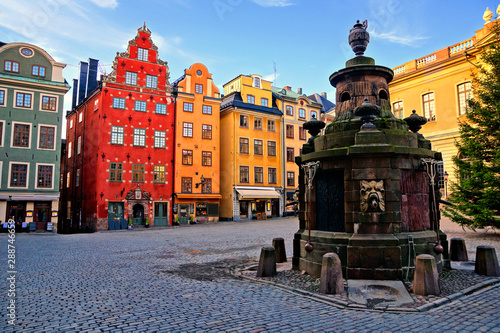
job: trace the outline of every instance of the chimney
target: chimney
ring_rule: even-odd
[[[292,87],[290,86],[285,86],[284,89],[287,90],[292,90]]]
[[[299,95],[300,95],[304,94],[302,92],[302,88],[298,88],[298,91],[297,91]]]
[[[95,59],[89,58],[88,61],[89,64],[87,76],[87,84],[86,88],[85,97],[89,95],[97,86],[97,79],[98,63],[99,61]]]
[[[81,103],[85,97],[86,90],[87,84],[88,64],[87,62],[80,62],[80,66],[79,81],[77,104]]]
[[[322,92],[320,95],[325,99],[327,99],[327,93],[326,92]]]
[[[73,83],[72,100],[72,110],[74,110],[76,108],[78,95],[78,79],[73,79]]]

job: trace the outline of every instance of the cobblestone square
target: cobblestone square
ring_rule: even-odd
[[[7,324],[8,287],[6,267],[0,285],[2,312],[0,332],[28,332],[73,331],[96,332],[112,331],[135,332],[205,332],[210,331],[255,332],[311,332],[315,331],[356,332],[428,332],[432,331],[463,332],[475,331],[500,332],[500,284],[487,288],[426,312],[410,313],[390,313],[344,309],[267,285],[236,279],[225,272],[231,265],[257,261],[262,246],[271,245],[273,237],[285,238],[288,258],[292,255],[292,239],[298,225],[296,217],[261,221],[227,222],[149,229],[108,231],[91,234],[60,235],[56,234],[16,234],[16,320],[14,326]],[[470,256],[476,245],[483,244],[495,246],[499,254],[499,237],[490,232],[486,235],[464,233],[455,227],[451,235],[466,238]],[[0,234],[1,261],[7,268],[7,234]]]

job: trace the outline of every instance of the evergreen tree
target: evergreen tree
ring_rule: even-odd
[[[468,101],[466,120],[459,123],[460,136],[455,144],[458,149],[458,155],[453,158],[457,180],[451,184],[452,193],[448,198],[454,206],[447,206],[443,214],[458,224],[474,229],[488,226],[500,228],[500,25],[497,20],[493,24],[493,40],[490,45],[481,55],[478,71],[473,78],[473,98]]]

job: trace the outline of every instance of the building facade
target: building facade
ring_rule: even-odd
[[[4,222],[10,219],[20,222],[36,222],[36,229],[47,229],[49,223],[57,222],[59,207],[59,186],[61,138],[64,94],[70,89],[61,72],[66,65],[55,61],[46,51],[35,45],[23,43],[1,43],[0,48],[0,156],[0,220]]]
[[[283,88],[272,87],[273,94],[277,106],[283,114],[282,129],[282,169],[284,193],[284,199],[287,204],[294,201],[293,196],[298,185],[299,170],[294,158],[302,154],[302,145],[307,142],[308,137],[307,130],[303,129],[303,124],[312,118],[321,119],[322,117],[321,111],[322,105],[302,94],[302,88],[298,88],[298,92],[293,92],[291,87],[287,86]],[[295,213],[294,205],[290,205],[285,207],[284,214],[291,214]]]
[[[177,93],[175,123],[176,128],[175,141],[174,190],[174,218],[177,223],[184,224],[191,222],[217,222],[219,218],[220,198],[220,105],[221,101],[219,91],[212,79],[212,75],[203,64],[197,63],[186,69],[183,76],[174,82],[173,87]]]
[[[221,197],[220,220],[236,220],[250,218],[254,215],[281,216],[284,209],[283,193],[282,160],[282,113],[273,101],[271,82],[264,80],[258,75],[240,75],[224,85],[224,95],[220,108],[221,136]]]
[[[174,153],[174,103],[169,82],[169,67],[158,57],[158,50],[151,38],[151,31],[144,26],[138,29],[135,38],[129,41],[127,51],[116,55],[112,73],[105,75],[97,82],[97,61],[90,59],[88,63],[81,63],[79,82],[74,82],[73,109],[67,116],[66,159],[65,168],[62,172],[63,185],[62,190],[61,224],[64,232],[106,230],[126,227],[127,223],[135,225],[163,226],[172,224],[173,165]]]
[[[420,131],[431,142],[433,150],[440,151],[443,155],[442,175],[438,183],[445,197],[448,193],[448,174],[451,181],[456,180],[452,158],[458,154],[454,143],[459,134],[459,122],[464,120],[467,106],[467,100],[473,96],[472,75],[478,71],[476,67],[480,59],[480,53],[492,42],[491,23],[487,22],[484,27],[475,32],[475,35],[470,38],[453,45],[445,47],[421,58],[412,60],[393,69],[395,75],[393,80],[390,84],[392,111],[396,117],[402,119],[410,116],[413,109],[418,114],[427,118],[427,122]]]

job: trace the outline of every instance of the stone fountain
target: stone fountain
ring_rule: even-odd
[[[393,79],[393,71],[389,68],[375,64],[374,58],[363,56],[369,41],[366,21],[361,24],[359,20],[350,31],[349,42],[356,56],[346,62],[346,67],[332,74],[329,79],[332,86],[336,88],[336,119],[325,128],[323,136],[318,134],[325,124],[315,119],[303,125],[313,137],[303,146],[302,155],[295,159],[300,168],[299,181],[299,198],[301,210],[299,217],[299,229],[294,238],[293,267],[319,278],[323,254],[330,252],[337,253],[341,259],[344,279],[397,280],[412,278],[415,257],[420,254],[430,254],[435,257],[437,266],[441,268],[439,237],[446,238],[444,234],[439,235],[439,214],[436,203],[439,199],[439,190],[435,187],[436,163],[442,159],[441,153],[431,150],[431,143],[417,132],[427,120],[415,114],[404,120],[396,119],[391,112],[388,83]]]

